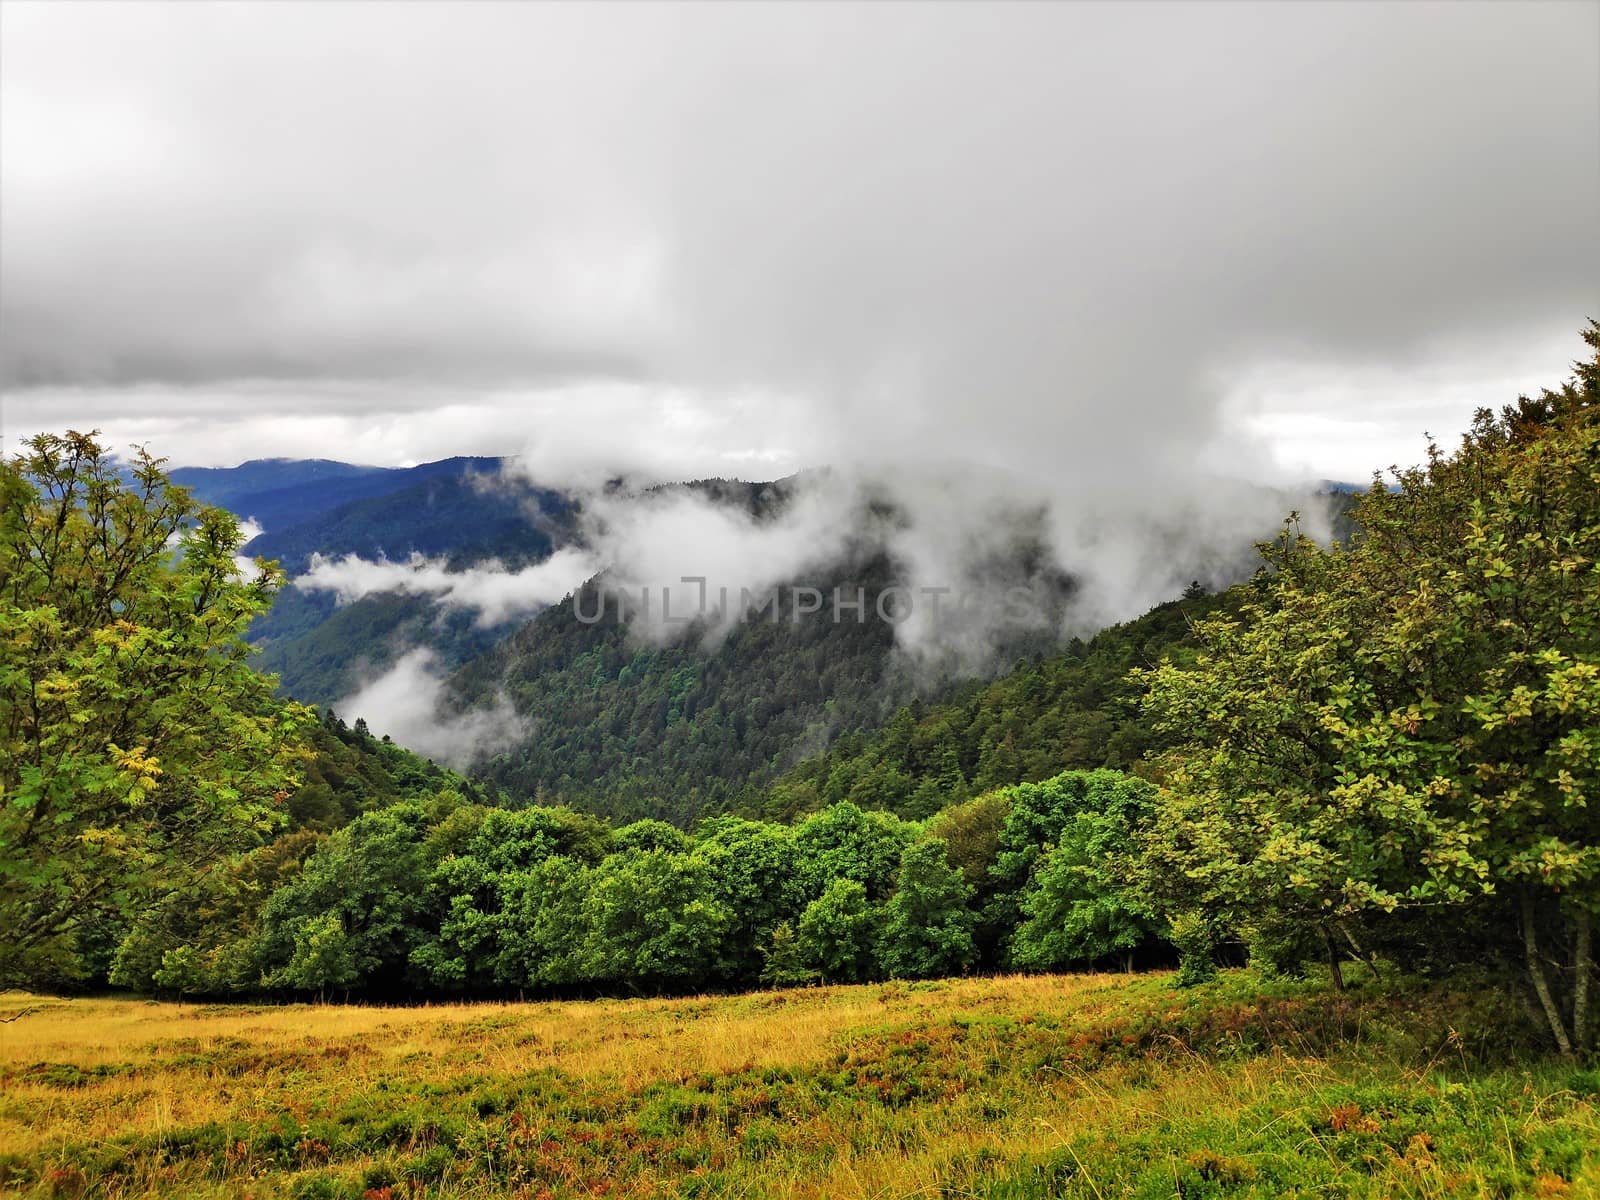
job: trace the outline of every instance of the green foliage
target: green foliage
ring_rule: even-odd
[[[255,989],[260,983],[255,943],[262,909],[269,897],[290,881],[325,838],[304,829],[283,836],[266,845],[218,863],[201,872],[184,893],[174,893],[136,918],[117,946],[108,981],[117,986],[146,991],[176,991],[217,995]],[[182,964],[181,978],[175,965]]]
[[[359,980],[369,987],[392,987],[404,980],[411,952],[421,939],[420,918],[425,908],[429,864],[425,851],[428,817],[421,805],[405,804],[364,815],[329,837],[307,861],[295,877],[273,893],[263,909],[257,954],[263,979],[272,986],[319,991],[328,986],[347,986]],[[334,970],[340,978],[322,977],[319,972]]]
[[[441,611],[433,597],[392,592],[371,594],[341,606],[332,592],[308,592],[291,585],[280,591],[270,610],[251,625],[247,636],[260,647],[260,668],[278,675],[280,694],[325,707],[357,691],[365,679],[394,665],[407,650],[425,644],[445,668],[457,667],[485,653],[512,630],[510,625],[479,626],[476,612],[465,608]]]
[[[609,601],[603,621],[580,622],[574,605],[595,613],[601,605],[590,584],[579,599],[567,598],[462,670],[456,679],[463,704],[503,693],[540,734],[486,765],[483,777],[514,795],[573,805],[618,819],[662,818],[682,827],[729,809],[744,794],[793,762],[796,748],[834,724],[849,730],[874,723],[911,693],[910,681],[888,673],[893,629],[880,621],[834,625],[826,613],[797,621],[756,618],[740,623],[710,649],[693,639],[666,645],[639,645]]]
[[[879,954],[880,967],[891,977],[922,978],[958,973],[972,964],[975,954],[972,932],[975,918],[969,907],[973,889],[949,860],[945,842],[932,838],[908,846],[902,855],[895,892],[887,904]]]
[[[798,937],[788,922],[782,922],[772,929],[768,943],[761,947],[763,965],[758,977],[760,983],[766,986],[779,988],[801,986],[817,980],[817,972],[807,966]]]
[[[1135,849],[1134,836],[1152,818],[1156,789],[1142,781],[1127,776],[1099,788],[1087,787],[1084,802],[1060,825],[1051,848],[1039,860],[1021,894],[1019,904],[1023,920],[1013,936],[1010,961],[1019,968],[1051,970],[1130,952],[1151,939],[1157,927],[1153,910],[1140,890],[1127,884],[1120,872]]]
[[[950,861],[959,867],[968,883],[979,889],[986,883],[1000,851],[1002,831],[1010,814],[1014,795],[1012,789],[1002,788],[967,801],[946,807],[929,820],[927,827],[928,836],[945,841]]]
[[[357,816],[408,800],[421,802],[431,816],[423,853],[432,862],[455,850],[467,823],[481,818],[483,810],[464,805],[465,797],[481,795],[476,786],[390,743],[373,738],[360,727],[351,729],[330,712],[308,728],[310,757],[305,764],[305,781],[284,806],[293,831],[261,847],[205,865],[184,893],[174,893],[136,917],[121,933],[107,972],[110,983],[142,990],[165,990],[177,985],[163,981],[167,954],[188,965],[183,991],[216,995],[255,990],[262,984],[255,946],[262,910],[269,897],[292,877],[324,839],[321,834],[341,827]]]
[[[1215,947],[1215,936],[1209,919],[1201,912],[1190,910],[1173,913],[1169,918],[1168,938],[1180,956],[1179,986],[1192,986],[1209,981],[1216,976]]]
[[[521,987],[533,981],[538,971],[529,965],[528,910],[539,901],[534,871],[547,860],[557,856],[590,865],[598,863],[613,847],[611,830],[595,818],[566,809],[534,808],[516,811],[488,810],[471,815],[471,833],[464,833],[461,846],[442,856],[428,881],[428,906],[436,915],[438,934],[422,942],[412,953],[412,962],[432,983],[447,987]]]
[[[1007,934],[1022,921],[1021,902],[1041,861],[1062,841],[1081,840],[1096,843],[1108,850],[1126,843],[1133,828],[1146,818],[1155,790],[1142,780],[1109,769],[1090,771],[1066,771],[1039,783],[1023,784],[1002,791],[1007,810],[990,871],[991,886],[990,917]],[[1108,891],[1118,888],[1109,863],[1094,866]],[[1065,886],[1071,850],[1060,866]]]
[[[757,978],[769,983],[781,982],[767,976],[778,941],[778,927],[788,928],[787,939],[793,941],[793,923],[804,906],[805,892],[799,869],[799,852],[791,828],[724,816],[706,823],[698,830],[699,844],[714,852],[710,858],[715,872],[717,896],[734,918],[720,949],[720,974],[726,981],[735,983]]]
[[[0,926],[0,983],[60,980],[82,973],[78,938],[100,925],[121,923],[183,890],[202,866],[259,840],[282,823],[280,807],[295,784],[304,709],[273,700],[271,681],[249,670],[243,630],[267,605],[282,576],[262,563],[244,578],[233,560],[241,541],[237,522],[224,511],[195,504],[183,489],[170,487],[159,462],[141,451],[123,476],[91,435],[35,436],[0,472]]]
[[[588,917],[583,906],[595,875],[594,867],[565,856],[552,856],[528,872],[525,887],[520,891],[517,928],[522,932],[513,950],[520,956],[521,977],[534,985],[556,986],[593,982],[585,952],[590,942]]]
[[[611,845],[614,852],[661,850],[676,852],[686,851],[691,843],[687,835],[672,825],[658,819],[643,819],[618,828],[611,838]]]
[[[582,961],[587,980],[649,988],[681,986],[705,977],[713,966],[720,943],[734,920],[731,911],[715,895],[715,873],[706,855],[659,850],[635,850],[609,856],[595,869],[582,903],[586,930]]]
[[[807,966],[828,982],[860,982],[873,977],[876,965],[876,947],[882,922],[882,909],[870,903],[865,885],[854,879],[838,878],[826,886],[818,897],[808,904],[801,915],[797,931],[800,955]]]
[[[1205,653],[1191,668],[1168,664],[1145,675],[1152,710],[1181,743],[1166,765],[1164,802],[1143,846],[1141,876],[1151,893],[1173,909],[1201,908],[1233,932],[1264,924],[1310,923],[1329,946],[1355,945],[1399,911],[1429,908],[1447,922],[1454,913],[1500,906],[1510,918],[1491,927],[1521,929],[1503,954],[1521,953],[1558,1045],[1581,1048],[1588,1041],[1588,999],[1594,972],[1590,932],[1600,904],[1600,706],[1600,324],[1585,334],[1597,353],[1562,390],[1478,417],[1454,455],[1430,447],[1428,465],[1398,473],[1398,491],[1375,484],[1351,513],[1358,532],[1349,546],[1324,549],[1286,529],[1239,620],[1206,621],[1197,632]],[[1567,946],[1554,982],[1543,964]]]
[[[329,708],[322,712],[321,720],[307,729],[310,754],[304,765],[304,779],[284,806],[293,827],[331,832],[362,814],[405,800],[426,801],[447,790],[479,805],[499,799],[478,783],[424,759],[385,738],[374,738],[360,721],[352,729]]]
[[[338,915],[327,912],[305,918],[296,925],[293,934],[294,942],[292,956],[278,978],[283,984],[293,988],[323,992],[329,988],[347,987],[361,980],[364,974],[351,939]]]
[[[869,900],[879,902],[891,892],[903,851],[917,836],[917,828],[888,813],[864,811],[848,801],[814,814],[796,827],[795,840],[800,866],[800,879],[806,896],[816,898],[835,880],[849,880],[862,885]]]
[[[745,806],[770,819],[787,820],[841,801],[924,819],[957,802],[1011,785],[1047,779],[1066,769],[1114,768],[1127,771],[1174,741],[1138,706],[1142,688],[1127,672],[1171,657],[1182,661],[1192,654],[1191,620],[1236,606],[1239,596],[1226,593],[1164,604],[1136,620],[1101,631],[1087,642],[1075,640],[1060,653],[1021,661],[1010,674],[986,684],[966,686],[957,699],[933,706],[917,700],[900,709],[876,732],[844,732],[825,753],[797,765]]]
[[[572,988],[661,991],[866,980],[884,973],[920,978],[966,969],[976,962],[984,894],[992,905],[1004,898],[990,869],[982,894],[950,858],[946,843],[891,815],[839,804],[792,828],[725,816],[703,823],[692,838],[661,822],[638,822],[615,831],[595,817],[555,807],[508,810],[471,805],[447,788],[422,801],[397,803],[359,816],[330,835],[304,829],[216,865],[199,878],[192,893],[154,909],[121,940],[110,977],[135,989],[217,995],[262,990],[322,993],[337,988],[387,996],[401,989],[500,994]],[[1072,799],[1084,810],[1055,820],[1085,831],[1083,847],[1105,852],[1103,862],[1075,862],[1074,881],[1104,879],[1112,898],[1072,894],[1078,912],[1119,912],[1109,866],[1128,814],[1114,804],[1146,796],[1150,786],[1107,771],[1031,785],[1003,799],[1009,825],[985,838],[1017,858],[1042,854],[1039,813]],[[1089,941],[1105,930],[1092,922],[1075,933],[1076,960],[1100,955]]]

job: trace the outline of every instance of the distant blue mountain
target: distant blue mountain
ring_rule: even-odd
[[[307,569],[311,554],[404,560],[413,553],[446,558],[455,570],[492,557],[514,567],[541,560],[571,537],[573,505],[565,495],[500,476],[500,459],[453,459],[405,471],[405,486],[342,503],[282,528],[269,527],[244,548],[248,554],[278,560],[292,576]],[[458,469],[459,464],[474,464],[472,469]]]
[[[278,531],[300,524],[352,502],[393,493],[433,478],[499,473],[504,462],[500,458],[462,457],[427,463],[412,468],[387,468],[355,465],[327,460],[270,459],[249,461],[232,468],[176,468],[169,473],[174,481],[192,489],[198,499],[227,509],[242,518],[252,519],[266,531]]]

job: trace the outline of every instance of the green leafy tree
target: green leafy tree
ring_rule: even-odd
[[[581,907],[586,932],[581,964],[584,980],[651,990],[702,984],[710,977],[721,941],[732,923],[732,912],[716,897],[715,870],[704,853],[645,850],[609,855],[593,872]]]
[[[943,840],[952,863],[959,867],[968,883],[978,890],[986,885],[1001,848],[1001,836],[1014,801],[1011,789],[998,789],[968,801],[946,807],[931,818],[927,826],[929,836]]]
[[[951,862],[958,867],[973,890],[972,907],[977,916],[973,933],[978,967],[1001,966],[1005,941],[1016,918],[1012,903],[999,903],[997,893],[1001,885],[993,871],[1002,847],[1002,835],[1014,801],[1014,789],[1005,786],[940,811],[926,823],[928,836],[945,840]]]
[[[1150,785],[1114,769],[1064,771],[1046,780],[1001,789],[1007,808],[990,872],[989,899],[984,912],[984,923],[995,937],[1008,941],[1024,919],[1022,903],[1038,866],[1082,815],[1091,819],[1080,831],[1086,838],[1091,830],[1098,830],[1103,844],[1109,847],[1120,824],[1133,820],[1140,803],[1148,805],[1152,792]],[[1116,891],[1107,871],[1107,892]]]
[[[690,840],[685,833],[668,823],[657,819],[643,819],[624,826],[616,830],[611,839],[611,847],[614,852],[661,850],[684,852],[690,848]]]
[[[801,986],[815,981],[818,973],[806,965],[799,939],[790,925],[786,921],[774,927],[767,944],[760,948],[764,960],[758,981],[765,986],[779,988]]]
[[[854,879],[838,878],[826,886],[821,895],[807,905],[801,917],[797,932],[800,952],[804,963],[826,981],[836,983],[862,982],[872,977],[876,969],[875,951],[882,923],[882,909],[870,902],[864,885]]]
[[[1011,962],[1020,968],[1049,970],[1130,953],[1153,936],[1158,928],[1154,911],[1142,890],[1128,884],[1124,872],[1129,857],[1136,853],[1134,837],[1149,821],[1154,807],[1155,789],[1144,781],[1125,776],[1112,787],[1100,789],[1093,803],[1074,812],[1057,833],[1055,843],[1037,864],[1018,902],[1024,919],[1011,940]]]
[[[273,893],[293,878],[325,837],[307,829],[282,836],[269,844],[217,864],[199,874],[187,892],[169,896],[139,916],[118,945],[108,978],[113,985],[145,991],[173,988],[186,992],[219,995],[258,988],[260,982],[255,953],[262,909]],[[182,985],[173,982],[174,963],[183,964]]]
[[[945,843],[932,838],[909,846],[903,853],[895,893],[888,902],[879,955],[880,966],[892,977],[924,978],[958,972],[971,965],[975,956],[973,933],[975,918],[969,907],[973,889],[949,860]]]
[[[291,988],[325,994],[329,988],[347,988],[362,981],[364,974],[349,936],[339,916],[331,912],[306,918],[295,927],[293,954],[279,976],[280,982]]]
[[[732,923],[719,952],[721,976],[729,983],[773,982],[764,976],[779,925],[788,925],[790,939],[806,898],[800,876],[798,854],[792,828],[731,817],[716,818],[701,826],[699,844],[708,851],[721,851],[710,856],[715,872],[717,897],[732,913]]]
[[[1357,531],[1347,546],[1326,549],[1289,532],[1267,551],[1269,568],[1239,619],[1202,625],[1203,658],[1189,670],[1169,664],[1145,676],[1154,713],[1184,740],[1167,765],[1166,790],[1145,844],[1145,884],[1172,910],[1198,909],[1236,933],[1256,924],[1297,924],[1318,929],[1336,968],[1341,947],[1354,953],[1407,910],[1433,911],[1441,923],[1491,909],[1483,930],[1518,930],[1503,952],[1519,956],[1559,1049],[1575,1054],[1591,1043],[1592,931],[1600,897],[1600,639],[1600,324],[1585,333],[1596,353],[1562,389],[1477,418],[1454,455],[1431,448],[1427,465],[1398,473],[1396,491],[1376,483],[1351,513]]]
[[[272,680],[250,670],[244,630],[268,605],[282,575],[261,563],[243,577],[234,559],[242,540],[236,520],[169,484],[159,461],[140,451],[124,474],[91,434],[38,435],[0,469],[0,926],[0,983],[36,982],[79,976],[78,941],[83,932],[106,922],[123,925],[167,896],[182,893],[198,870],[260,840],[281,823],[280,807],[295,786],[300,749],[296,730],[311,718],[309,711],[274,700]]]
[[[288,884],[275,891],[263,909],[257,959],[268,986],[320,991],[327,987],[393,988],[405,981],[412,952],[425,936],[422,919],[426,909],[425,885],[431,865],[425,855],[430,816],[421,805],[403,804],[363,816],[327,838]],[[315,979],[308,964],[333,962],[333,947],[338,949],[340,962],[347,959],[352,970]],[[335,941],[329,921],[337,922],[341,932]]]
[[[884,900],[892,888],[902,852],[917,836],[917,827],[885,812],[866,811],[846,801],[807,818],[796,830],[795,842],[807,896],[816,898],[835,880],[846,879],[861,883],[872,902]]]
[[[495,986],[520,987],[530,983],[524,924],[531,870],[548,858],[562,854],[591,864],[600,861],[611,842],[611,832],[599,819],[560,808],[533,807],[519,810],[493,809],[483,813],[459,850],[440,857],[428,880],[428,905],[438,923],[437,934],[423,941],[412,953],[413,964],[433,984],[450,988]]]
[[[583,906],[595,876],[595,868],[566,856],[555,856],[541,862],[529,872],[526,884],[518,893],[515,951],[522,957],[521,975],[534,983],[557,987],[588,982],[591,977],[584,958],[589,929]]]

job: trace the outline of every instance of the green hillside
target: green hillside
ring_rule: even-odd
[[[681,824],[723,809],[748,784],[770,778],[839,731],[873,726],[912,694],[912,681],[891,669],[892,627],[881,622],[833,624],[827,619],[736,624],[720,644],[706,651],[693,641],[656,647],[635,641],[610,602],[605,620],[590,624],[577,619],[574,604],[599,612],[592,583],[579,601],[568,597],[462,670],[453,683],[461,705],[479,703],[502,691],[533,729],[526,743],[482,766],[482,777],[516,796],[570,803],[607,816],[658,817]]]
[[[1008,675],[987,683],[969,683],[944,704],[915,701],[896,710],[892,718],[874,732],[844,732],[826,752],[798,763],[763,791],[742,795],[740,807],[768,819],[787,819],[842,800],[915,818],[927,817],[945,806],[1002,786],[1045,779],[1067,768],[1132,768],[1166,741],[1139,707],[1139,687],[1127,677],[1130,669],[1154,666],[1168,656],[1181,661],[1193,650],[1191,621],[1238,606],[1241,592],[1206,595],[1197,590],[1185,598],[1161,605],[1139,618],[1103,631],[1087,640],[1074,639],[1063,652],[1022,662]]]

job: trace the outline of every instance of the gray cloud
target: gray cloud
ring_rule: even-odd
[[[528,723],[517,715],[503,695],[492,702],[464,712],[448,712],[442,706],[444,675],[432,650],[420,647],[401,656],[392,667],[364,683],[357,691],[337,702],[334,709],[352,719],[365,718],[375,735],[387,734],[402,745],[449,765],[465,769],[478,759],[517,744],[528,735]]]
[[[0,342],[8,434],[43,424],[93,424],[191,462],[270,452],[396,461],[515,449],[538,481],[580,487],[613,473],[770,477],[824,462],[894,488],[924,529],[971,544],[986,507],[936,485],[938,475],[1005,479],[1005,504],[1041,505],[1060,556],[1095,556],[1105,611],[1123,610],[1177,568],[1162,529],[1193,521],[1197,562],[1274,515],[1275,498],[1218,484],[1218,476],[1271,478],[1293,465],[1341,475],[1420,457],[1423,428],[1447,436],[1503,387],[1556,381],[1580,348],[1572,332],[1600,303],[1600,8],[1592,4],[567,6],[406,4],[163,6],[7,3],[0,53]]]
[[[1212,587],[1231,584],[1255,567],[1251,543],[1274,535],[1283,516],[1298,509],[1302,531],[1323,538],[1330,532],[1327,497],[1213,477],[1196,495],[1156,480],[1108,492],[1098,482],[1067,478],[1036,480],[952,464],[812,472],[785,482],[786,500],[755,517],[742,504],[679,488],[639,494],[606,490],[584,497],[583,542],[640,641],[666,643],[692,636],[714,645],[737,620],[793,620],[802,604],[825,620],[889,620],[870,600],[859,610],[850,607],[866,563],[886,562],[901,598],[890,606],[895,644],[907,666],[922,678],[989,674],[1010,664],[1007,655],[1024,635],[1085,635],[1178,594],[1193,579]],[[810,597],[772,596],[780,584],[812,589]],[[599,602],[589,599],[588,619],[600,617]]]
[[[341,605],[371,594],[393,592],[434,597],[443,608],[463,608],[475,611],[480,626],[491,626],[518,618],[527,618],[574,591],[596,572],[596,563],[586,551],[573,547],[563,547],[541,562],[511,571],[493,559],[463,570],[448,571],[446,561],[413,554],[407,561],[367,560],[354,555],[332,558],[313,553],[309,569],[293,580],[294,586],[307,591],[332,591]]]

